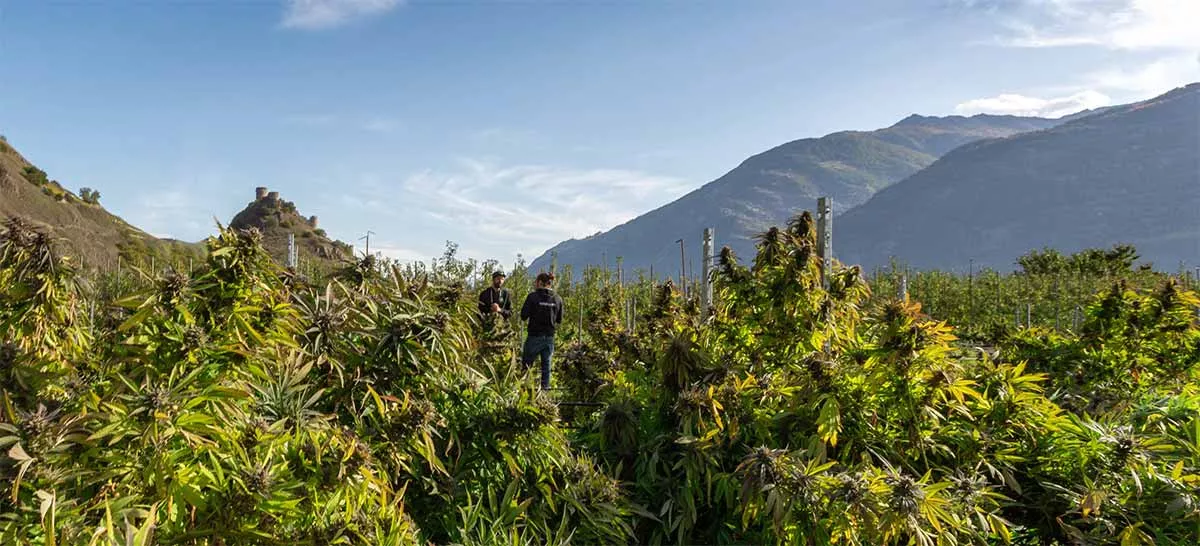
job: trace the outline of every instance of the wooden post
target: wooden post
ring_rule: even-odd
[[[714,229],[710,227],[705,229],[703,233],[702,288],[702,297],[703,309],[706,314],[710,313],[713,305],[713,296],[712,267],[714,256],[713,242],[714,236]]]
[[[828,289],[828,277],[831,273],[832,245],[832,225],[831,200],[827,197],[819,197],[818,201],[817,236],[817,253],[820,259],[820,278],[823,289]]]
[[[1060,286],[1057,274],[1054,281],[1054,287],[1053,291],[1054,295],[1055,329],[1056,332],[1060,330]]]
[[[974,275],[973,258],[969,259],[968,300],[968,316],[971,321],[973,321],[975,316],[974,291]]]
[[[676,241],[680,244],[681,259],[680,278],[681,292],[685,298],[687,296],[686,283],[685,257],[684,242],[682,238]]]
[[[908,302],[908,283],[906,274],[902,273],[899,282],[898,295],[898,299],[903,302]]]
[[[289,233],[288,236],[287,267],[293,269],[296,267],[296,252],[295,237],[294,233]]]
[[[607,266],[607,251],[602,251],[602,260],[603,282],[603,286],[607,287],[609,282],[609,276]]]

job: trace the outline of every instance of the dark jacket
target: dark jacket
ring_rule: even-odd
[[[509,318],[512,314],[512,310],[511,293],[506,289],[502,287],[498,290],[490,286],[479,294],[478,305],[479,313],[485,316],[490,313],[492,304],[495,303],[500,306],[500,312],[505,319]]]
[[[539,288],[528,295],[524,302],[520,316],[522,320],[528,320],[528,336],[553,336],[557,325],[562,322],[563,317],[564,301],[553,290],[546,288]]]

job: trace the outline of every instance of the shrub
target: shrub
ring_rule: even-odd
[[[48,184],[49,180],[47,174],[37,167],[30,165],[23,170],[23,174],[27,181],[37,186],[44,186]]]

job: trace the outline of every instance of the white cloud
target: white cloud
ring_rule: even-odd
[[[283,117],[283,122],[292,125],[298,125],[308,127],[327,127],[336,124],[338,120],[338,117],[328,114],[300,114]]]
[[[449,171],[426,171],[414,174],[401,181],[398,195],[422,220],[461,244],[464,255],[483,257],[505,257],[519,252],[529,257],[564,239],[589,235],[625,222],[640,214],[679,197],[691,187],[680,179],[621,169],[575,169],[543,165],[499,166],[490,162],[467,159],[460,161],[460,169]]]
[[[399,123],[394,120],[383,118],[373,118],[362,124],[362,129],[366,131],[380,133],[389,133],[393,132],[399,128]]]
[[[187,188],[177,187],[139,195],[137,209],[124,213],[128,222],[159,238],[175,238],[194,241],[215,231],[215,222],[211,207],[202,204],[206,199]]]
[[[1107,66],[1092,69],[1080,68],[1055,90],[1027,91],[965,101],[955,108],[960,113],[988,112],[1027,115],[1060,116],[1074,111],[1108,105],[1113,95],[1122,102],[1146,99],[1200,79],[1200,4],[1200,0],[1014,0],[1005,3],[989,0],[959,0],[963,5],[983,10],[999,20],[1004,32],[994,42],[1009,47],[1034,48],[1088,47],[1109,51]]]
[[[371,245],[371,250],[372,254],[378,253],[385,257],[393,259],[402,262],[423,262],[427,263],[436,256],[435,255],[407,247],[392,241],[384,241],[376,242],[373,237]],[[356,253],[361,252],[365,249],[362,243],[358,243],[355,247]]]
[[[983,113],[1046,117],[1055,118],[1083,110],[1111,105],[1112,101],[1108,96],[1093,90],[1087,90],[1066,96],[1049,98],[1042,98],[1016,94],[1002,94],[992,97],[969,100],[956,106],[955,111],[960,114],[967,115]]]
[[[470,141],[479,146],[491,149],[507,147],[512,148],[537,148],[543,145],[544,141],[536,131],[506,127],[490,127],[470,132],[467,136]]]
[[[308,128],[321,129],[356,130],[382,134],[393,133],[402,128],[402,124],[394,119],[382,116],[367,117],[361,121],[357,121],[349,116],[342,116],[331,114],[297,114],[286,116],[281,119],[284,124]]]
[[[1016,47],[1033,47],[1100,46],[1116,50],[1200,50],[1200,33],[1195,22],[1200,21],[1200,1],[1192,0],[1020,0],[1005,24],[1009,33],[999,38],[1001,43]]]
[[[1181,54],[1163,58],[1131,68],[1121,67],[1114,67],[1093,72],[1085,76],[1085,83],[1090,86],[1113,90],[1133,92],[1143,96],[1157,95],[1167,90],[1200,80],[1200,55]]]
[[[401,4],[402,0],[285,0],[285,11],[282,22],[283,27],[313,30],[335,27],[353,20],[386,13]]]

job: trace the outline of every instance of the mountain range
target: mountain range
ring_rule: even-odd
[[[911,116],[887,128],[866,132],[849,131],[790,142],[749,158],[732,171],[677,200],[600,234],[561,242],[530,263],[535,270],[548,269],[552,262],[577,269],[621,257],[626,270],[650,269],[677,274],[680,267],[679,239],[684,238],[692,276],[704,227],[715,227],[716,247],[729,246],[744,259],[754,257],[756,235],[772,225],[781,225],[800,210],[814,210],[818,196],[832,197],[834,212],[834,256],[844,262],[876,267],[895,259],[918,268],[966,269],[970,262],[1003,270],[1013,270],[1017,256],[1046,246],[1066,251],[1131,242],[1162,269],[1200,261],[1196,224],[1200,219],[1197,196],[1200,191],[1199,84],[1193,84],[1143,102],[1088,111],[1056,119],[988,115],[939,117]]]
[[[984,140],[961,146],[914,175],[877,193],[874,198],[834,219],[835,256],[844,262],[873,267],[887,263],[892,256],[918,269],[967,269],[970,264],[1004,270],[1014,269],[1017,256],[1045,246],[1068,252],[1122,243],[1135,245],[1144,261],[1153,262],[1158,269],[1175,270],[1182,261],[1194,266],[1200,262],[1200,86],[1199,82],[1143,102],[1112,108],[1046,129],[999,139]]]
[[[561,266],[570,265],[577,271],[584,265],[600,265],[601,256],[622,257],[625,268],[678,272],[680,264],[678,239],[683,239],[690,255],[699,256],[701,233],[706,226],[714,228],[718,246],[727,245],[742,257],[754,255],[754,236],[773,225],[782,224],[800,208],[814,208],[817,197],[830,196],[836,213],[866,202],[875,193],[933,164],[940,156],[961,145],[982,139],[1002,137],[1055,126],[1071,118],[1055,119],[990,115],[935,117],[912,115],[889,127],[872,131],[841,131],[818,138],[807,138],[789,142],[748,158],[730,172],[668,204],[606,231],[583,239],[571,239],[554,246],[530,263],[535,270],[548,269],[553,259]]]

